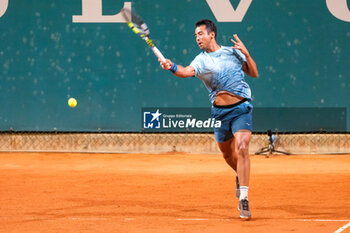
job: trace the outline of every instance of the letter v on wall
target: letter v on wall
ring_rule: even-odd
[[[218,22],[242,22],[242,21],[252,2],[252,0],[240,0],[239,4],[235,10],[230,2],[230,0],[206,0],[209,6]]]

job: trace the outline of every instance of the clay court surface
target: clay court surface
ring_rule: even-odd
[[[0,153],[0,232],[19,232],[23,233],[36,232],[150,232],[154,233],[189,232],[252,232],[256,233],[273,232],[345,232],[350,232],[350,155],[274,155],[269,158],[259,155],[251,156],[252,166],[251,182],[249,196],[253,218],[249,221],[240,221],[237,207],[238,200],[234,197],[234,174],[219,155],[201,155],[176,153],[162,154],[87,154],[65,153]]]

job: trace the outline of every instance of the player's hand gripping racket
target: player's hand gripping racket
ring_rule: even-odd
[[[123,16],[127,22],[128,25],[132,30],[135,34],[139,35],[142,39],[146,41],[146,43],[150,46],[153,51],[155,55],[163,61],[165,61],[165,59],[161,52],[158,49],[154,44],[150,38],[149,35],[150,34],[149,30],[147,26],[139,16],[134,12],[126,8],[123,8],[121,12]]]

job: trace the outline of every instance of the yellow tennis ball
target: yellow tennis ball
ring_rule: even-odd
[[[68,103],[69,106],[73,108],[76,107],[77,103],[77,100],[74,98],[69,98]]]

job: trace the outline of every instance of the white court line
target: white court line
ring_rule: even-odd
[[[348,222],[348,223],[340,228],[336,231],[333,233],[339,233],[343,231],[349,227],[350,227],[350,222]]]
[[[348,223],[340,228],[333,233],[339,233],[343,231],[349,227],[350,227],[350,220],[338,220],[322,219],[297,219],[297,221],[305,221],[322,222],[348,222]]]

